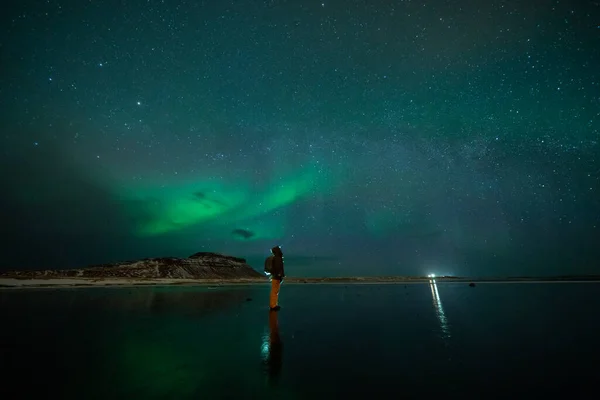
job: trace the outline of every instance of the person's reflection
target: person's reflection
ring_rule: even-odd
[[[283,344],[279,333],[278,312],[276,311],[269,311],[269,327],[268,350],[266,361],[266,369],[268,380],[270,384],[277,384],[282,368],[282,358]]]

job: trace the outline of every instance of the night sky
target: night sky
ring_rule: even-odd
[[[57,1],[8,0],[0,16],[1,269],[67,267],[155,256],[186,256],[201,250],[247,257],[258,269],[271,246],[282,244],[289,276],[398,274],[519,275],[598,273],[600,267],[600,3],[595,1],[368,1],[364,0],[288,1],[69,0]]]

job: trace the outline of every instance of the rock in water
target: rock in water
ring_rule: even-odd
[[[0,276],[19,278],[64,278],[68,277],[75,278],[79,277],[86,278],[126,278],[149,279],[165,278],[180,279],[255,279],[264,277],[247,264],[245,259],[214,253],[202,252],[194,254],[187,258],[168,257],[164,258],[149,258],[136,261],[130,261],[92,266],[86,268],[62,270],[16,271],[2,273]]]
[[[476,286],[475,283],[472,282],[468,285],[471,287],[475,287]]]

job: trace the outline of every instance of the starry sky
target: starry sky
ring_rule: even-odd
[[[259,269],[272,244],[283,245],[288,276],[449,274],[483,276],[600,273],[600,145],[600,3],[596,1],[478,1],[250,0],[190,1],[176,0],[80,1],[10,1],[0,16],[0,161],[2,254],[0,269],[68,267],[156,256],[187,256],[198,251],[213,251],[245,257]]]

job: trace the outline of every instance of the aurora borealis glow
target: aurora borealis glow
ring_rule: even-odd
[[[330,1],[41,1],[27,0],[10,5],[0,18],[1,178],[3,223],[2,268],[64,267],[154,256],[185,256],[205,249],[261,261],[272,244],[283,244],[290,275],[425,274],[432,272],[476,275],[594,273],[600,251],[596,238],[600,223],[600,7],[597,2],[535,1],[392,1],[388,2]]]

